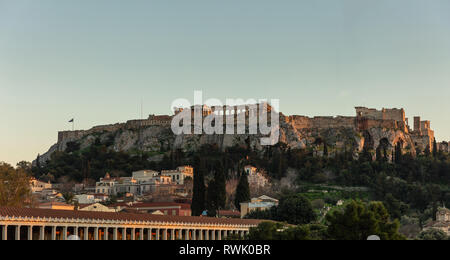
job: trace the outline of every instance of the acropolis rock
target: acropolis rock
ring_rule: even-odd
[[[433,149],[434,132],[431,128],[430,121],[421,121],[420,117],[414,117],[414,124],[412,129],[403,109],[384,109],[379,110],[362,107],[356,107],[356,116],[309,117],[297,115],[286,116],[279,112],[280,122],[280,142],[292,149],[315,149],[319,151],[321,144],[327,143],[330,155],[344,151],[360,152],[365,148],[373,153],[381,146],[390,152],[400,143],[404,151],[415,155],[417,151],[421,152]],[[263,147],[260,142],[261,134],[253,135],[248,133],[248,122],[246,122],[246,134],[221,134],[205,135],[186,134],[176,135],[171,131],[171,123],[174,116],[159,116],[151,115],[147,120],[133,120],[123,123],[94,127],[88,130],[59,132],[57,143],[50,148],[48,152],[41,156],[41,162],[45,163],[55,151],[65,151],[68,142],[78,142],[82,148],[89,147],[98,137],[103,142],[110,140],[108,148],[112,150],[129,152],[138,150],[151,153],[156,157],[161,158],[161,154],[172,149],[181,149],[185,151],[194,151],[204,144],[216,144],[221,150],[237,145],[245,146],[249,143],[253,150],[262,151]],[[239,113],[245,113],[248,117],[249,109],[239,110],[235,107],[225,107],[231,113],[224,113],[224,124],[235,121]],[[203,106],[202,116],[206,117],[215,111],[213,109]],[[278,113],[270,109],[270,113]],[[178,110],[175,115],[182,111]]]

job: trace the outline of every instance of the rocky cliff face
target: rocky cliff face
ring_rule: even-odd
[[[109,149],[116,151],[123,151],[131,153],[138,151],[148,152],[154,160],[160,160],[163,153],[172,149],[181,149],[187,152],[191,152],[206,144],[214,144],[223,149],[237,145],[244,146],[248,144],[257,151],[263,150],[260,141],[261,135],[252,135],[248,134],[240,135],[174,135],[169,125],[162,126],[147,126],[140,129],[134,129],[120,128],[109,131],[92,131],[85,135],[62,138],[45,153],[40,157],[42,163],[50,159],[52,154],[57,151],[65,151],[69,142],[76,142],[80,144],[81,149],[85,149],[94,143],[97,138],[103,143],[108,145]],[[405,150],[415,154],[414,144],[409,134],[399,129],[394,129],[375,127],[362,131],[358,130],[356,126],[347,123],[342,126],[333,125],[329,127],[311,128],[301,128],[296,122],[280,114],[280,142],[290,149],[303,149],[310,148],[315,150],[319,156],[323,150],[323,144],[326,143],[330,155],[345,151],[351,151],[356,154],[365,148],[373,152],[382,144],[388,151],[392,151],[399,141]]]

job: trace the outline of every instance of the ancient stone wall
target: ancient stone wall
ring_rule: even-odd
[[[355,117],[347,117],[339,116],[337,117],[315,117],[311,120],[312,122],[312,127],[315,128],[319,129],[334,128],[354,128],[356,127],[355,122]]]
[[[404,109],[399,109],[393,108],[395,109],[384,109],[382,110],[383,118],[381,119],[388,120],[393,120],[401,122],[405,122],[406,120],[406,115]]]
[[[364,117],[369,119],[382,120],[383,118],[383,112],[375,109],[372,109],[364,107],[356,107],[356,112],[358,117]]]

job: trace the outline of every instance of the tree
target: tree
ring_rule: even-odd
[[[206,192],[204,176],[205,168],[204,161],[198,156],[197,155],[194,159],[194,173],[193,194],[191,206],[192,214],[194,216],[200,216],[203,212],[205,209],[205,198]]]
[[[449,238],[446,234],[446,233],[441,230],[435,229],[430,229],[420,233],[418,237],[419,240],[448,240]]]
[[[70,192],[66,192],[62,194],[64,199],[67,204],[72,204],[74,201],[74,194]]]
[[[225,208],[226,204],[226,182],[224,172],[222,167],[219,162],[217,168],[214,174],[214,179],[209,182],[206,194],[206,204],[208,212],[208,216],[217,216],[218,210]]]
[[[30,177],[22,168],[14,169],[11,165],[4,163],[0,163],[0,206],[19,207],[23,207],[32,204],[32,196],[30,186]]]
[[[307,198],[302,195],[298,194],[294,194],[292,195],[286,195],[280,199],[280,201],[276,211],[276,220],[288,222],[290,224],[298,225],[310,223],[316,219],[316,215],[315,215],[311,204]]]
[[[206,205],[207,213],[209,217],[213,217],[217,216],[217,209],[219,208],[217,202],[217,197],[215,180],[210,180],[208,184],[207,190],[206,193]]]
[[[326,219],[329,224],[328,233],[331,239],[342,240],[365,240],[372,235],[378,235],[383,240],[399,240],[406,239],[398,233],[398,231],[400,225],[398,221],[391,222],[390,217],[384,205],[380,202],[372,202],[368,204],[365,204],[361,202],[353,201],[347,205],[344,211],[335,211],[327,215]]]
[[[240,209],[240,203],[246,202],[250,201],[250,191],[248,178],[247,173],[243,171],[240,177],[240,178],[236,191],[235,199],[234,204],[237,209]]]
[[[433,143],[433,157],[436,158],[437,158],[438,153],[438,149],[437,145],[436,138],[434,138]]]
[[[24,161],[19,161],[21,162],[17,163],[16,168],[20,170],[22,170],[27,174],[31,176],[32,172],[32,164],[30,162]]]
[[[262,222],[255,228],[251,228],[248,237],[249,240],[261,241],[276,240],[319,240],[326,239],[325,231],[326,227],[319,225],[310,225],[290,226],[277,222]]]
[[[326,142],[323,143],[324,147],[323,154],[324,157],[328,157],[328,147],[326,143]]]

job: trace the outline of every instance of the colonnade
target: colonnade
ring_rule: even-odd
[[[75,238],[82,240],[224,240],[231,236],[237,236],[242,238],[248,234],[248,229],[205,228],[197,227],[153,227],[131,226],[121,226],[83,225],[61,225],[55,224],[19,223],[21,224],[13,223],[0,223],[1,235],[1,240],[65,240]]]

